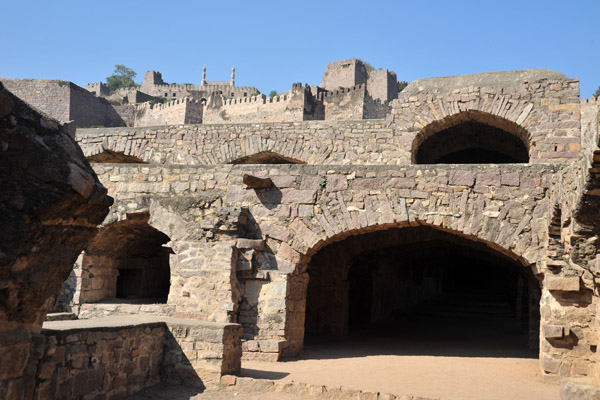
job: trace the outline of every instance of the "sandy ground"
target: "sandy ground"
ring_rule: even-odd
[[[299,357],[275,363],[254,361],[242,361],[242,376],[286,382],[291,381],[376,392],[388,392],[398,395],[409,395],[448,400],[560,400],[559,383],[545,383],[540,372],[537,352],[527,348],[527,336],[519,322],[501,308],[496,309],[470,304],[465,309],[460,303],[450,304],[434,304],[420,309],[415,312],[402,314],[385,323],[360,329],[342,337],[321,336],[307,336],[304,349]],[[177,390],[184,389],[163,387],[164,393],[154,389],[151,393],[162,397],[134,397],[135,400],[156,399],[186,399],[217,400],[231,399],[250,400],[299,400],[303,397],[278,393],[233,393],[229,392],[183,395],[178,397]]]
[[[538,361],[534,359],[502,358],[476,358],[417,356],[369,356],[360,358],[344,358],[328,360],[302,360],[281,363],[245,362],[242,375],[258,378],[277,378],[277,380],[302,382],[332,386],[341,386],[369,391],[389,392],[399,395],[407,394],[449,400],[560,400],[559,385],[544,383],[538,373]]]

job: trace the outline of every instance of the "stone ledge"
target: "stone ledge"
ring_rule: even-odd
[[[75,332],[87,331],[91,329],[117,330],[126,328],[139,327],[159,327],[164,325],[173,326],[178,325],[194,327],[199,327],[212,330],[219,330],[227,327],[240,325],[233,323],[222,323],[192,320],[178,318],[158,316],[140,315],[125,315],[121,316],[113,316],[102,318],[87,319],[63,321],[48,321],[43,324],[42,333]]]

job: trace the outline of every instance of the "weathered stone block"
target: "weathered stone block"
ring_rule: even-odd
[[[582,380],[581,381],[573,380],[566,380],[562,382],[561,389],[561,400],[596,400],[600,399],[600,386],[592,384],[591,382]]]
[[[553,277],[551,276],[546,278],[546,287],[551,291],[580,291],[580,281],[579,277]]]
[[[565,327],[561,325],[543,325],[543,334],[546,339],[552,339],[563,338],[565,335]],[[568,332],[568,327],[567,330]]]

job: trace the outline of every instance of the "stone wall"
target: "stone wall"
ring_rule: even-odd
[[[406,88],[392,106],[392,113],[396,129],[420,132],[414,138],[405,137],[411,143],[413,159],[419,146],[428,138],[444,129],[467,119],[473,120],[508,131],[521,139],[529,148],[530,162],[563,162],[577,157],[581,148],[581,111],[579,99],[579,80],[561,79],[542,79],[534,81],[525,81],[520,85],[502,88],[473,86],[462,88],[463,82],[457,82],[458,88],[450,85],[441,93],[432,89],[428,90],[426,81],[420,87],[418,81],[414,82]]]
[[[205,323],[167,318],[128,316],[90,320],[46,322],[41,334],[34,335],[26,368],[30,378],[25,384],[15,385],[0,383],[0,396],[5,399],[33,398],[37,399],[110,398],[122,398],[161,381],[190,384],[204,388],[213,389],[218,387],[221,375],[240,373],[241,347],[240,343],[241,329],[237,324]]]
[[[140,105],[135,108],[135,119],[134,126],[140,127],[172,125],[195,124],[202,123],[204,106],[199,101],[188,98],[174,100],[165,104],[157,104],[153,105],[147,102]]]
[[[346,89],[341,88],[330,92],[323,93],[321,98],[324,108],[324,120],[337,120],[341,121],[362,120],[364,117],[364,104],[366,93],[366,85],[352,86]]]
[[[218,322],[235,322],[239,293],[235,270],[236,251],[234,242],[203,243],[189,242],[181,242],[177,248],[177,254],[171,256],[171,286],[168,303],[175,306],[175,315],[179,317]]]
[[[304,120],[305,109],[306,97],[310,96],[310,92],[306,90],[301,84],[296,83],[288,93],[275,96],[271,98],[261,95],[229,99],[218,93],[213,93],[209,99],[204,115],[204,124],[240,123],[283,122],[292,122]]]
[[[105,99],[97,97],[88,91],[70,82],[53,80],[14,79],[0,78],[9,90],[33,106],[54,118],[63,121],[75,120],[77,127],[89,127],[95,125],[111,127],[120,126],[125,126],[124,121],[111,105]]]
[[[69,82],[64,81],[52,80],[20,79],[0,78],[0,80],[8,90],[34,107],[52,117],[62,121],[70,121],[70,86]]]
[[[368,77],[366,85],[369,95],[374,99],[376,99],[382,102],[387,102],[397,98],[398,96],[398,81],[395,73],[387,70],[388,69],[381,69],[377,70],[372,70],[368,72]]]
[[[513,94],[507,89],[500,93],[494,88],[478,88],[456,89],[456,93],[434,95],[429,93],[409,94],[402,92],[402,96],[392,103],[392,120],[380,121],[307,121],[298,123],[233,124],[159,128],[152,131],[127,129],[97,130],[79,130],[76,136],[86,156],[96,155],[106,149],[135,156],[147,162],[178,164],[209,164],[226,163],[264,151],[270,151],[311,164],[373,164],[404,165],[412,163],[421,144],[433,135],[464,121],[475,121],[504,130],[521,140],[529,149],[530,163],[563,163],[578,156],[580,148],[580,107],[577,81],[544,82],[519,87]]]
[[[239,374],[241,369],[241,356],[242,352],[240,339],[242,328],[236,324],[222,324],[203,322],[196,322],[187,320],[167,319],[168,331],[164,358],[162,366],[162,379],[166,382],[191,384],[204,387],[208,389],[215,389],[219,386],[221,376],[229,374]]]
[[[149,196],[154,199],[149,213],[158,213],[154,225],[169,235],[175,235],[184,250],[174,247],[176,255],[197,266],[183,274],[172,267],[173,287],[169,301],[182,309],[221,309],[222,316],[235,309],[235,302],[239,301],[239,319],[245,330],[248,352],[259,350],[261,339],[266,341],[262,347],[275,350],[277,359],[288,346],[291,354],[301,347],[304,325],[290,322],[303,319],[302,303],[306,298],[306,275],[288,277],[297,267],[303,254],[316,245],[308,237],[333,237],[340,233],[373,226],[386,227],[412,218],[479,236],[525,258],[527,265],[541,263],[546,237],[543,233],[547,218],[546,205],[543,201],[554,170],[547,166],[463,166],[454,172],[442,167],[409,166],[397,168],[376,167],[292,166],[263,167],[259,166],[179,167],[123,166],[97,164],[95,168],[117,198],[127,193],[127,205],[116,202],[112,218],[125,218],[127,212],[135,212],[134,203],[147,210]],[[204,202],[248,209],[248,217],[258,225],[246,234],[255,235],[259,232],[267,250],[255,250],[248,266],[226,242],[218,245],[228,247],[228,254],[196,250],[196,261],[185,252],[213,246],[200,243],[191,248],[184,242],[192,236],[201,241],[224,240],[222,217],[218,209],[210,207],[195,211],[188,216],[185,209],[177,209],[195,193],[205,198]],[[194,286],[193,276],[211,276],[203,265],[223,271],[219,283],[227,282],[230,263],[235,263],[242,289],[240,299],[234,295],[237,284],[228,287],[224,296],[201,296]],[[258,192],[244,188],[242,177],[244,173],[272,177],[274,189]],[[170,233],[168,213],[179,215],[179,233]],[[216,289],[215,281],[211,278],[202,283]],[[239,235],[243,230],[228,229],[234,235]],[[225,301],[222,307],[215,303],[220,297]],[[298,219],[308,226],[303,229]],[[204,310],[204,318],[212,314]]]
[[[121,398],[134,393],[144,388],[159,383],[161,378],[161,367],[164,357],[165,339],[165,327],[163,323],[155,323],[115,326],[101,326],[77,328],[77,321],[72,322],[55,322],[45,324],[52,327],[43,330],[41,334],[34,336],[28,368],[35,372],[35,386],[29,387],[25,390],[35,390],[33,398],[55,399],[94,398],[100,397],[113,398]],[[10,396],[2,398],[19,398]]]

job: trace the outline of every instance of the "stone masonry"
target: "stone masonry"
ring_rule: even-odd
[[[359,261],[379,257],[372,265],[385,271],[389,263],[408,264],[405,274],[374,282],[378,289],[370,296],[369,319],[381,319],[400,308],[422,303],[440,291],[439,276],[452,276],[454,267],[430,265],[419,275],[419,260],[438,250],[447,259],[476,256],[482,266],[500,265],[515,277],[508,295],[512,309],[532,348],[539,348],[540,371],[549,377],[567,377],[594,383],[600,379],[600,360],[597,349],[600,332],[600,253],[597,234],[600,224],[600,100],[579,98],[579,81],[549,70],[512,71],[416,80],[399,93],[393,88],[396,77],[386,70],[368,71],[359,59],[330,63],[320,88],[295,84],[291,92],[274,102],[262,97],[232,100],[220,92],[207,99],[200,124],[78,129],[74,137],[115,203],[86,245],[58,303],[57,292],[43,309],[57,305],[81,318],[52,324],[81,324],[77,333],[42,332],[39,349],[22,367],[35,374],[35,391],[62,390],[72,397],[85,380],[87,397],[126,392],[116,382],[130,381],[135,390],[159,379],[216,386],[221,375],[239,372],[241,358],[275,361],[301,353],[306,333],[342,335],[348,332],[353,315],[351,271]],[[124,347],[123,365],[106,351],[99,360],[91,356],[87,364],[61,364],[51,374],[47,363],[60,363],[53,345],[68,347],[70,342],[80,345],[66,352],[74,360],[97,350]],[[117,328],[116,337],[106,337],[99,317],[133,319],[151,318],[154,325]],[[148,356],[161,359],[160,370],[140,376]],[[0,384],[0,391],[20,390],[20,380]],[[158,86],[161,75],[147,75]],[[152,347],[151,343],[162,343],[162,352]],[[128,329],[134,341],[124,340]]]
[[[173,315],[204,320],[240,322],[244,330],[244,357],[274,360],[300,352],[304,338],[310,265],[316,265],[316,256],[350,241],[357,234],[366,243],[380,231],[393,238],[391,231],[427,227],[467,240],[473,248],[490,249],[523,270],[531,289],[522,306],[528,308],[530,343],[540,345],[541,370],[550,375],[599,377],[600,369],[595,351],[598,339],[596,261],[591,230],[584,236],[571,220],[586,193],[582,182],[597,144],[598,103],[580,102],[577,81],[548,70],[533,70],[429,79],[412,82],[391,105],[391,110],[384,119],[349,121],[311,121],[214,124],[145,128],[122,128],[78,131],[77,138],[87,157],[110,151],[137,158],[150,165],[95,164],[96,171],[117,200],[106,222],[125,220],[136,213],[149,212],[149,224],[171,238],[171,291],[165,305]],[[516,164],[417,165],[422,148],[436,154],[435,140],[444,144],[442,149],[460,151],[470,144],[459,136],[443,136],[439,133],[468,123],[495,128],[524,149],[526,161]],[[249,160],[269,153],[299,165],[236,165],[239,159]],[[481,148],[511,153],[507,144],[495,144],[492,135],[478,139]],[[585,257],[563,247],[570,241],[577,247],[586,243]],[[247,185],[246,175],[266,182],[253,189]],[[323,307],[322,312],[330,326],[335,318]],[[342,318],[338,324],[342,333],[346,322]]]

